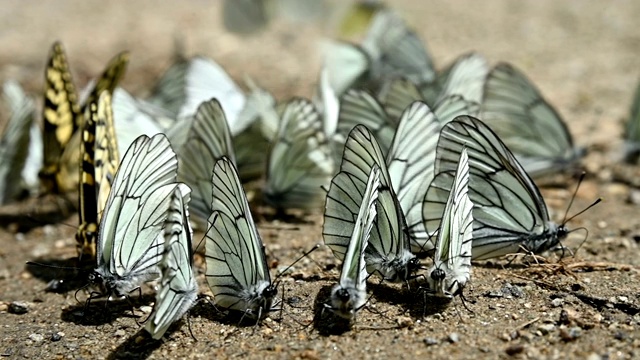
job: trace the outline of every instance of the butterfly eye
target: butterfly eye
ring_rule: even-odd
[[[433,280],[438,281],[444,280],[446,274],[445,273],[443,269],[437,268],[431,272],[430,276]]]
[[[349,300],[350,296],[349,291],[343,287],[336,292],[336,295],[341,301],[345,302]]]

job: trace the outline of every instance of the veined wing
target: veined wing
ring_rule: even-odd
[[[374,77],[384,79],[398,77],[405,77],[416,84],[422,84],[432,82],[435,77],[435,71],[430,57],[423,43],[413,30],[409,28],[403,19],[390,9],[385,9],[378,12],[375,16],[363,43],[363,48],[370,54],[373,63]]]
[[[423,215],[427,231],[432,232],[438,229],[445,205],[452,186],[454,174],[462,149],[466,147],[469,156],[470,180],[469,196],[474,205],[474,226],[473,259],[485,259],[519,251],[522,245],[535,252],[543,251],[557,244],[565,229],[551,222],[543,199],[537,187],[506,146],[494,132],[478,119],[466,116],[460,116],[444,126],[441,131],[438,143],[435,168],[436,175],[428,190],[423,208]]]
[[[357,125],[350,133],[346,143],[340,172],[333,178],[326,199],[323,232],[324,242],[330,247],[337,258],[342,260],[347,249],[349,240],[354,230],[354,226],[364,194],[369,173],[375,164],[380,167],[381,172],[376,221],[366,252],[367,271],[380,273],[384,279],[392,281],[406,280],[414,269],[410,268],[415,257],[410,253],[406,225],[402,210],[391,185],[391,181],[382,152],[372,133],[364,125]]]
[[[43,167],[40,172],[40,177],[46,192],[62,192],[58,187],[57,179],[62,153],[76,131],[81,120],[80,108],[78,104],[78,98],[63,48],[60,42],[55,42],[52,47],[45,73],[45,80],[43,120]]]
[[[348,90],[358,85],[367,77],[371,64],[371,60],[368,54],[361,48],[356,45],[345,42],[337,41],[328,41],[323,44],[324,64],[327,74],[329,84],[338,97]]]
[[[339,118],[338,123],[337,132],[343,136],[346,137],[353,128],[359,124],[365,125],[374,135],[374,136],[385,154],[390,147],[394,134],[394,124],[391,123],[388,115],[385,111],[383,107],[374,96],[365,91],[352,89],[342,96],[340,100]]]
[[[33,100],[25,94],[19,84],[14,81],[8,81],[3,85],[4,95],[11,110],[11,115],[0,139],[0,204],[15,200],[23,189],[23,170],[31,149],[30,142],[31,130],[35,113],[35,104]]]
[[[411,240],[412,252],[417,253],[431,250],[433,246],[429,241],[430,235],[424,228],[422,217],[422,203],[428,187],[434,176],[434,165],[440,125],[434,114],[424,102],[415,102],[405,110],[402,116],[387,158],[388,170],[390,175],[390,179],[406,219]]]
[[[495,66],[488,76],[485,84],[482,108],[482,119],[491,126],[513,152],[529,173],[534,176],[561,169],[578,161],[582,154],[582,150],[574,148],[573,140],[566,125],[554,108],[546,101],[532,83],[518,70],[506,63],[502,63]]]
[[[435,245],[434,262],[428,277],[430,288],[438,296],[450,298],[460,292],[470,278],[473,232],[473,204],[468,196],[469,182],[469,163],[467,151],[463,148],[456,171],[453,186],[447,200]]]
[[[191,208],[192,218],[197,221],[198,225],[206,229],[207,220],[212,212],[211,204],[213,197],[211,183],[212,164],[224,156],[228,157],[231,161],[235,161],[232,141],[224,111],[217,99],[212,99],[201,104],[193,118],[181,120],[176,127],[185,133],[185,142],[174,142],[170,134],[169,137],[176,148],[180,162],[178,173],[178,179],[192,188],[192,197]]]
[[[438,98],[439,101],[452,95],[458,95],[470,102],[480,104],[483,99],[483,89],[486,77],[489,71],[487,60],[478,53],[470,53],[459,57],[452,66],[447,75],[446,80]]]
[[[627,122],[625,136],[626,140],[625,147],[625,160],[630,163],[635,163],[640,152],[640,81],[635,92],[633,102],[631,108],[630,116]]]
[[[424,101],[423,97],[415,84],[404,78],[395,78],[384,82],[378,95],[378,98],[386,111],[390,119],[396,124],[400,121],[400,118],[405,109],[415,101]]]
[[[212,204],[213,211],[210,218],[210,227],[206,234],[206,275],[207,281],[214,295],[214,303],[222,308],[240,311],[251,317],[260,318],[270,310],[276,290],[271,281],[264,251],[264,247],[252,218],[246,196],[238,178],[237,172],[229,159],[224,157],[215,163],[212,180],[214,198]]]
[[[97,101],[103,91],[107,91],[110,95],[114,92],[115,88],[119,85],[120,81],[125,74],[129,60],[129,53],[125,51],[118,54],[109,61],[103,72],[95,83],[85,102],[80,102],[88,105]],[[80,127],[81,123],[77,125]],[[80,114],[84,114],[84,111]]]
[[[188,204],[183,201],[183,195],[177,186],[172,194],[167,217],[164,224],[164,252],[162,261],[160,262],[161,278],[153,311],[146,323],[145,328],[155,339],[160,339],[172,323],[178,320],[192,307],[196,300],[198,289],[193,270],[192,233],[189,223],[189,217],[187,208]]]
[[[330,145],[322,129],[322,121],[313,104],[305,99],[298,98],[288,102],[281,117],[280,126],[277,137],[270,154],[267,172],[267,181],[264,193],[268,202],[280,208],[311,208],[321,205],[324,193],[322,187],[328,185],[335,168]]]

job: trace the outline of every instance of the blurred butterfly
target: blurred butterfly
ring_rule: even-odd
[[[331,304],[325,306],[339,316],[346,319],[353,319],[357,311],[361,309],[366,303],[366,280],[368,276],[365,259],[365,253],[376,216],[376,205],[380,183],[380,168],[375,164],[371,170],[359,210],[344,258],[339,281],[331,290]]]
[[[346,42],[336,41],[329,41],[322,43],[321,50],[323,54],[323,68],[327,78],[329,86],[335,91],[336,96],[340,96],[351,88],[363,86],[368,82],[370,74],[371,64],[371,59],[368,53],[363,49],[357,45]]]
[[[35,115],[35,104],[32,98],[28,97],[16,81],[8,81],[3,85],[4,95],[11,112],[9,120],[3,131],[0,140],[0,205],[20,198],[24,192],[37,184],[37,180],[34,176],[39,168],[38,159],[30,159],[34,154],[41,155],[43,150],[36,148],[41,142],[39,130],[33,120]]]
[[[473,234],[473,204],[468,196],[469,180],[469,161],[466,148],[463,148],[457,167],[452,188],[447,199],[435,244],[434,262],[428,273],[427,279],[431,293],[439,297],[450,298],[461,293],[470,278]]]
[[[640,153],[640,81],[637,87],[635,93],[631,109],[630,117],[627,123],[625,135],[626,135],[625,144],[625,160],[629,163],[633,163],[637,162],[638,156]]]
[[[52,47],[45,74],[44,106],[43,115],[44,122],[43,131],[43,166],[39,174],[45,193],[62,194],[76,189],[78,177],[71,175],[76,173],[80,161],[78,151],[81,142],[82,132],[78,130],[83,123],[83,112],[69,68],[65,53],[60,43],[56,42]],[[88,103],[94,102],[103,90],[113,91],[118,82],[125,72],[129,54],[125,52],[118,55],[111,60],[91,91],[88,96]]]
[[[96,253],[96,238],[98,234],[98,228],[120,160],[114,126],[110,93],[106,90],[101,93],[99,98],[89,104],[82,128],[82,141],[80,149],[80,157],[79,214],[80,225],[76,234],[78,257],[81,262],[90,263],[95,263]]]
[[[161,272],[161,276],[153,311],[146,323],[145,328],[156,340],[161,338],[172,323],[178,320],[188,311],[192,308],[196,301],[198,291],[198,287],[193,269],[192,236],[192,231],[189,224],[188,203],[184,202],[184,198],[178,186],[172,192],[167,217],[164,224],[164,255],[159,265]]]
[[[574,147],[572,137],[566,125],[554,108],[546,101],[532,83],[519,71],[509,64],[502,63],[495,66],[487,77],[484,90],[484,96],[481,112],[481,117],[500,137],[516,156],[527,172],[534,177],[564,169],[571,165],[576,164],[583,155],[584,150]]]
[[[178,180],[183,182],[192,188],[191,219],[202,229],[207,229],[207,221],[212,211],[213,190],[211,185],[212,165],[219,159],[225,156],[233,162],[235,161],[232,141],[224,111],[217,99],[212,99],[201,104],[197,111],[195,116],[182,120],[169,130],[167,135],[175,149],[180,163],[178,170]]]
[[[271,280],[264,251],[264,247],[250,212],[249,205],[235,168],[229,158],[223,157],[215,163],[213,174],[213,211],[209,220],[210,226],[206,234],[206,278],[214,297],[213,301],[215,305],[226,310],[238,311],[251,318],[259,320],[273,309],[272,305],[278,290]]]
[[[183,197],[183,203],[188,202],[190,190],[186,185],[176,183],[178,162],[177,158],[164,134],[159,134],[151,138],[143,136],[134,141],[125,154],[115,176],[98,229],[97,250],[97,267],[89,277],[90,282],[99,288],[99,293],[92,293],[90,299],[103,296],[124,297],[145,283],[157,279],[160,275],[158,264],[163,255],[164,237],[162,231],[167,216],[172,192],[178,187]]]
[[[423,206],[423,216],[427,232],[433,233],[439,228],[444,209],[452,187],[458,161],[464,148],[468,151],[470,180],[468,196],[474,205],[473,216],[474,220],[473,233],[473,259],[487,259],[518,252],[524,248],[534,253],[540,253],[555,247],[567,236],[568,230],[564,224],[559,225],[551,221],[545,202],[536,185],[508,148],[490,128],[478,119],[468,116],[459,116],[442,128],[438,142],[435,169],[436,175],[427,192]]]
[[[381,173],[376,217],[368,246],[364,252],[368,273],[377,273],[386,281],[407,281],[420,266],[418,261],[410,250],[410,241],[407,227],[400,203],[392,186],[392,177],[387,169],[384,156],[373,134],[364,125],[357,125],[351,132],[346,142],[340,172],[332,179],[326,199],[323,232],[325,244],[331,248],[336,258],[344,261],[351,237],[354,232],[355,224],[365,192],[368,178],[372,168],[378,165]]]
[[[335,166],[330,143],[323,131],[323,125],[322,120],[314,105],[308,100],[300,98],[290,100],[285,106],[280,116],[279,128],[268,159],[267,179],[264,191],[265,199],[271,204],[278,208],[298,208],[307,209],[322,205],[324,198],[324,192],[321,187],[328,185],[334,172]]]
[[[435,79],[436,75],[431,58],[423,42],[398,14],[390,9],[385,9],[376,13],[372,21],[362,46],[372,59],[371,69],[372,73],[371,77],[379,81],[397,77],[403,77],[418,85],[430,83]]]

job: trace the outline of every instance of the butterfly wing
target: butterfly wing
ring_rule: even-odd
[[[473,232],[473,204],[468,196],[469,180],[469,161],[466,148],[463,148],[456,171],[453,186],[447,200],[435,245],[434,262],[432,269],[428,272],[431,289],[439,296],[451,297],[460,291],[470,278]],[[433,272],[437,269],[444,271],[444,278],[438,279]]]
[[[178,171],[178,179],[192,188],[191,212],[195,221],[204,228],[212,211],[211,204],[213,197],[211,183],[211,171],[212,165],[223,156],[227,156],[231,161],[235,161],[232,141],[224,111],[215,98],[201,104],[193,118],[183,120],[175,127],[187,133],[183,142],[176,142],[169,136],[176,149],[180,163]]]
[[[337,41],[329,41],[324,44],[323,52],[324,54],[324,67],[327,71],[328,83],[338,96],[343,94],[348,90],[356,86],[362,82],[367,75],[371,65],[371,60],[368,54],[361,48],[355,45],[345,42]]]
[[[154,339],[160,339],[172,323],[178,320],[192,307],[196,300],[198,289],[193,270],[192,233],[189,223],[187,205],[179,188],[177,186],[172,194],[167,217],[164,224],[164,252],[160,267],[162,274],[153,311],[145,325],[145,329],[151,334]]]
[[[312,208],[321,204],[323,199],[322,187],[328,185],[334,172],[334,162],[330,145],[322,129],[322,121],[313,104],[305,99],[294,99],[287,103],[281,118],[278,134],[270,154],[267,172],[267,181],[264,193],[268,202],[278,207],[285,208]]]
[[[438,133],[440,126],[434,114],[424,102],[415,102],[405,110],[402,116],[387,158],[388,169],[390,176],[390,180],[406,219],[411,239],[413,253],[429,251],[433,246],[429,241],[430,235],[425,231],[422,219],[422,203],[428,187],[434,176],[433,170],[436,154],[436,147],[438,140]]]
[[[435,168],[436,176],[429,187],[423,207],[423,214],[427,232],[434,232],[439,228],[446,201],[451,190],[456,168],[462,149],[466,147],[469,157],[470,186],[469,196],[474,205],[474,222],[473,259],[485,259],[519,251],[520,247],[528,241],[547,241],[556,225],[550,222],[547,208],[537,187],[507,147],[493,131],[478,119],[467,116],[460,116],[447,124],[442,128],[438,142]]]
[[[478,53],[470,53],[459,57],[448,72],[445,82],[438,98],[438,101],[453,95],[458,95],[470,102],[481,104],[483,97],[483,89],[486,77],[489,71],[487,60]]]
[[[35,113],[35,103],[30,97],[26,96],[19,84],[13,81],[9,81],[4,84],[3,88],[5,97],[11,109],[11,115],[0,140],[0,204],[15,200],[23,189],[24,184],[22,180],[25,166],[31,148],[30,144],[31,130]]]
[[[638,157],[640,150],[640,81],[637,87],[635,93],[631,109],[630,117],[627,123],[625,135],[626,136],[625,151],[626,162],[634,163]]]
[[[481,112],[483,120],[493,128],[531,175],[535,176],[561,169],[578,161],[582,154],[582,150],[574,148],[572,137],[566,125],[554,108],[546,101],[532,83],[518,70],[508,64],[503,63],[495,66],[488,76],[485,84],[484,95]]]
[[[235,169],[230,160],[224,157],[217,161],[214,168],[212,181],[214,198],[212,204],[213,211],[210,218],[210,227],[206,234],[206,277],[210,288],[214,295],[214,303],[222,308],[241,311],[249,315],[261,316],[261,310],[270,310],[272,299],[264,296],[264,290],[272,286],[264,252],[264,246],[261,240],[250,212],[249,205]]]
[[[423,97],[415,84],[404,78],[393,78],[383,84],[378,95],[378,98],[392,121],[397,124],[404,110],[415,101],[423,101]]]

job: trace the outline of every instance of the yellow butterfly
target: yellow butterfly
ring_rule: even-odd
[[[119,157],[114,125],[110,91],[106,90],[101,92],[96,101],[88,103],[87,110],[82,129],[82,141],[80,148],[81,161],[80,165],[79,204],[79,216],[80,224],[76,236],[78,255],[81,261],[95,260],[95,250],[98,227],[111,188],[111,184],[119,163]]]
[[[44,95],[45,99],[43,117],[44,122],[43,133],[43,166],[39,174],[45,193],[62,194],[77,189],[78,185],[77,169],[81,159],[78,151],[82,138],[82,131],[78,131],[83,125],[84,119],[75,85],[74,85],[65,53],[61,43],[57,42],[52,46],[45,74],[45,86]],[[122,52],[112,59],[96,83],[87,100],[86,105],[96,102],[99,94],[104,90],[112,92],[126,71],[129,56],[127,52]]]

